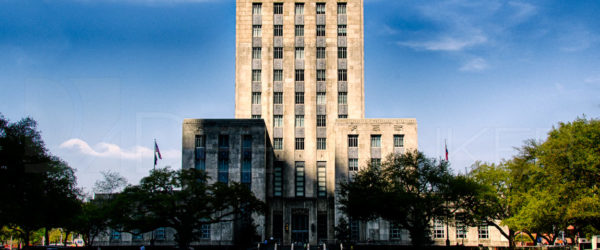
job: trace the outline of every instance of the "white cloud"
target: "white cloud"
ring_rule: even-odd
[[[589,29],[580,25],[573,25],[560,39],[563,45],[561,48],[562,51],[569,52],[576,52],[580,51],[585,50],[592,46],[600,41],[600,35],[593,32]]]
[[[77,138],[72,138],[62,143],[59,147],[65,149],[70,149],[75,150],[82,154],[92,156],[105,158],[128,159],[132,160],[139,159],[146,157],[152,157],[154,152],[153,149],[147,147],[137,146],[127,149],[122,149],[119,145],[104,142],[98,143],[96,146],[92,147],[86,142]],[[175,158],[179,157],[180,152],[176,150],[161,151],[162,158]]]
[[[433,51],[460,51],[465,49],[471,47],[487,42],[487,37],[480,35],[476,35],[471,37],[465,38],[443,37],[439,39],[428,41],[419,41],[398,42],[399,45],[404,46],[410,47],[414,49],[428,50]]]
[[[488,68],[488,64],[487,64],[486,60],[485,60],[481,58],[474,58],[463,65],[459,70],[462,71],[471,72],[480,71],[484,70]]]
[[[511,18],[508,20],[515,24],[521,23],[537,13],[537,7],[531,4],[522,2],[518,2],[510,1],[512,2],[508,2],[508,6],[513,7],[514,11]]]

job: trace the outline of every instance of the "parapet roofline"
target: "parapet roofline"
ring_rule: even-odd
[[[417,122],[416,118],[374,118],[352,119],[338,119],[340,118],[336,119],[336,124],[416,124]]]
[[[191,118],[184,118],[183,123],[184,124],[196,124],[209,123],[207,122],[214,123],[218,123],[239,124],[249,124],[247,123],[256,124],[263,124],[265,123],[263,119],[240,118],[221,118],[211,119]]]

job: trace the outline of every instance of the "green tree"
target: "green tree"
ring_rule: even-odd
[[[470,174],[476,182],[486,187],[488,191],[478,192],[479,205],[466,208],[474,215],[486,219],[490,225],[496,226],[504,236],[508,238],[512,245],[516,231],[524,232],[534,241],[534,234],[544,238],[551,243],[555,241],[560,231],[569,232],[568,227],[573,226],[575,234],[570,236],[574,242],[576,234],[588,234],[600,232],[600,194],[598,184],[600,180],[600,121],[593,119],[589,120],[584,118],[567,123],[561,123],[550,131],[546,140],[541,142],[530,140],[525,142],[516,156],[497,165],[491,164],[476,164]],[[499,220],[510,229],[505,232],[493,222]]]
[[[82,208],[80,213],[75,216],[72,230],[82,235],[83,240],[86,246],[94,246],[94,240],[105,232],[109,225],[111,212],[113,208],[112,199],[105,199],[97,198],[92,200],[82,203]]]
[[[128,185],[126,178],[122,176],[117,172],[112,171],[108,170],[109,171],[103,171],[101,172],[103,179],[95,182],[94,187],[94,192],[99,193],[112,193],[120,191],[120,190]]]
[[[558,215],[555,217],[559,221],[558,226],[562,229],[571,224],[581,233],[597,233],[600,229],[600,193],[600,137],[600,120],[579,118],[572,122],[559,123],[558,127],[549,132],[547,140],[539,146],[537,156],[539,165],[547,177],[543,179],[546,185],[548,193],[552,195]]]
[[[0,225],[5,225],[19,233],[27,246],[30,242],[30,237],[33,232],[41,228],[47,228],[46,232],[52,228],[61,226],[72,214],[77,212],[79,191],[76,187],[76,181],[73,170],[63,161],[49,153],[45,146],[40,133],[37,129],[37,123],[32,118],[25,118],[12,124],[0,114],[0,201]]]
[[[261,201],[245,186],[238,183],[220,183],[208,184],[208,178],[204,171],[189,169],[174,171],[167,168],[151,170],[149,176],[143,178],[138,185],[128,187],[120,194],[116,198],[111,227],[128,232],[147,232],[160,227],[172,227],[176,232],[175,238],[180,248],[185,249],[193,241],[199,239],[201,233],[199,229],[204,225],[227,221],[234,221],[249,216],[254,212],[263,213],[265,204]]]
[[[351,219],[368,220],[382,218],[400,225],[409,231],[413,245],[420,246],[430,244],[431,221],[436,218],[443,219],[449,214],[448,200],[451,196],[453,177],[449,170],[447,162],[428,158],[423,153],[416,151],[403,154],[389,155],[382,163],[381,167],[369,166],[358,173],[352,181],[341,184],[341,208]]]

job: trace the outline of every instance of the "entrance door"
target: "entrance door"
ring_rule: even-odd
[[[292,242],[296,243],[297,242],[308,243],[308,215],[306,214],[293,214],[292,217]]]

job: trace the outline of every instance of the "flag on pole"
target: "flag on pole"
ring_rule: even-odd
[[[447,144],[445,141],[445,160],[448,161],[448,153]]]
[[[162,160],[162,157],[158,146],[156,142],[156,141],[155,139],[154,155],[154,166],[158,165],[157,164],[157,160],[160,159]]]

